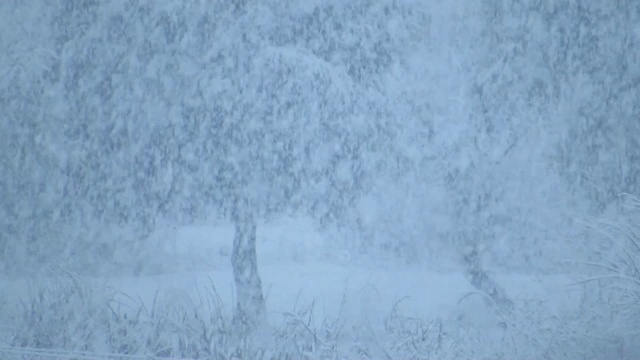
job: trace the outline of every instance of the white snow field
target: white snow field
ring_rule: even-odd
[[[332,251],[312,222],[303,218],[285,218],[258,226],[258,259],[269,312],[274,320],[283,312],[291,310],[296,304],[307,304],[315,301],[320,316],[335,316],[339,311],[344,295],[362,315],[375,316],[386,315],[397,301],[401,300],[401,308],[412,316],[428,318],[456,316],[476,319],[480,323],[491,324],[491,311],[484,302],[469,298],[457,304],[465,294],[476,291],[462,273],[462,266],[456,268],[446,261],[441,264],[410,265],[363,259],[342,250]],[[141,296],[152,295],[159,290],[174,290],[184,293],[194,293],[201,288],[214,285],[225,304],[233,304],[233,284],[229,256],[233,233],[233,224],[220,224],[216,226],[194,226],[177,230],[172,241],[168,241],[168,248],[186,258],[199,257],[201,261],[192,272],[141,278],[114,279],[111,285],[128,293],[142,291]],[[535,299],[548,301],[552,299],[572,299],[572,287],[565,286],[574,283],[568,276],[536,276],[529,274],[498,274],[497,281],[516,299]],[[562,311],[562,306],[576,306],[559,301],[554,304],[554,311]],[[350,314],[357,317],[361,314]]]
[[[614,325],[594,323],[601,308],[587,298],[590,294],[567,275],[508,274],[494,269],[495,278],[514,301],[516,307],[509,313],[501,312],[482,294],[472,287],[460,268],[437,265],[405,265],[373,260],[366,262],[344,252],[332,255],[323,245],[322,235],[305,219],[285,219],[261,225],[258,235],[259,266],[267,301],[268,329],[244,348],[224,334],[224,319],[230,319],[234,305],[234,287],[228,255],[234,229],[229,225],[197,226],[176,230],[165,244],[178,260],[192,257],[188,270],[149,276],[96,279],[73,277],[72,282],[54,277],[34,284],[21,281],[4,283],[5,307],[13,316],[3,312],[4,333],[14,338],[25,337],[26,348],[19,349],[0,342],[3,360],[28,348],[48,349],[50,344],[28,342],[38,329],[28,321],[45,321],[50,326],[55,323],[69,333],[73,350],[87,349],[83,342],[93,341],[92,349],[103,349],[103,355],[87,352],[85,358],[71,352],[55,359],[126,359],[104,354],[153,355],[157,358],[186,359],[260,358],[467,359],[609,358],[632,359],[639,347],[621,333],[616,333]],[[197,340],[198,346],[184,344],[207,335],[207,330],[216,335],[204,341],[217,350],[203,350],[202,340]],[[112,313],[105,331],[99,310],[104,302]],[[43,353],[32,353],[22,359],[46,359]],[[37,315],[47,320],[35,320],[29,316]]]

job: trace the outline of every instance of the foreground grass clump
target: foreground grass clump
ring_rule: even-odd
[[[107,320],[104,294],[97,293],[94,289],[81,283],[78,279],[71,276],[52,278],[47,281],[34,281],[29,284],[28,295],[10,309],[12,314],[6,315],[12,322],[10,338],[10,345],[31,348],[60,348],[86,351],[95,349],[96,340],[104,337],[103,327]]]
[[[579,262],[585,275],[580,278],[578,283],[586,289],[582,302],[583,308],[587,309],[587,316],[593,317],[595,323],[606,324],[606,331],[615,341],[623,358],[640,358],[640,198],[626,194],[621,194],[621,209],[615,220],[597,219],[585,222],[587,240],[590,249],[595,249],[588,260]],[[603,339],[593,338],[596,342]]]
[[[179,292],[156,293],[151,303],[67,274],[33,284],[19,304],[5,305],[0,310],[2,317],[10,322],[0,340],[0,358],[8,360],[51,359],[51,350],[58,350],[59,359],[123,359],[137,356],[160,359],[473,359],[570,359],[599,358],[632,359],[640,353],[629,334],[636,329],[624,323],[609,321],[615,308],[594,293],[593,283],[584,284],[583,290],[585,295],[574,311],[551,315],[549,302],[538,299],[514,299],[512,309],[503,312],[483,293],[468,294],[460,299],[460,303],[477,300],[486,304],[485,310],[495,317],[495,322],[481,324],[455,314],[447,314],[431,319],[416,318],[402,311],[402,298],[379,323],[372,323],[347,312],[345,305],[334,317],[316,316],[314,303],[297,306],[251,334],[242,333],[233,327],[229,313],[212,285],[192,297]],[[37,349],[47,349],[47,353],[37,353]],[[597,288],[602,294],[606,288]]]

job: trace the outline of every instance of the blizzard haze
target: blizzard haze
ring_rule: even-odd
[[[495,359],[640,359],[640,2],[629,0],[595,2],[490,0],[449,2],[413,0],[171,1],[107,0],[6,1],[0,5],[0,359],[10,359]]]

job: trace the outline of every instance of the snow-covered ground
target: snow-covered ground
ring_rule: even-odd
[[[461,272],[438,272],[417,267],[391,268],[347,265],[316,261],[304,263],[283,261],[267,263],[261,266],[261,274],[267,299],[267,308],[272,320],[277,321],[282,314],[298,307],[315,303],[316,315],[320,319],[338,316],[341,309],[355,321],[369,321],[373,324],[382,324],[383,317],[388,315],[396,303],[405,315],[423,318],[450,318],[465,319],[477,326],[486,327],[495,326],[499,321],[492,306],[485,301],[468,282]],[[167,292],[198,298],[199,294],[213,286],[228,310],[232,309],[234,288],[232,275],[230,269],[218,269],[207,272],[194,272],[162,275],[149,277],[110,279],[108,285],[136,298],[140,297],[146,304],[151,305],[155,294]],[[576,307],[579,296],[569,285],[573,282],[566,276],[543,276],[498,274],[496,279],[515,299],[547,301],[554,316]]]
[[[352,317],[387,315],[397,301],[401,301],[401,309],[412,316],[430,318],[457,316],[468,318],[480,324],[495,323],[488,305],[477,296],[464,296],[475,291],[463,273],[462,266],[452,266],[449,259],[443,259],[441,264],[411,265],[364,259],[344,250],[331,249],[323,234],[317,230],[313,222],[304,218],[285,218],[258,225],[258,252],[260,272],[267,301],[267,307],[273,318],[297,305],[305,305],[315,301],[319,317],[337,315],[345,298]],[[234,231],[232,224],[215,224],[177,228],[166,243],[166,250],[175,254],[180,258],[191,258],[193,271],[138,278],[111,279],[108,284],[129,294],[133,293],[147,299],[158,291],[173,291],[195,295],[203,288],[213,286],[230,310],[234,302],[234,288],[229,257]],[[561,312],[566,306],[575,306],[575,287],[567,286],[574,282],[569,276],[501,273],[496,267],[492,272],[510,296],[517,300],[535,299],[552,303],[552,311]]]

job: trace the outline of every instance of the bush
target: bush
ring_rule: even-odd
[[[615,335],[620,357],[628,358],[636,358],[640,357],[640,290],[640,198],[623,193],[619,215],[616,220],[599,219],[586,225],[595,241],[590,247],[597,250],[590,260],[581,262],[585,267],[584,271],[587,276],[583,276],[578,283],[583,286],[584,295],[582,301],[583,307],[588,308],[588,315],[599,318],[593,319],[611,334]]]

